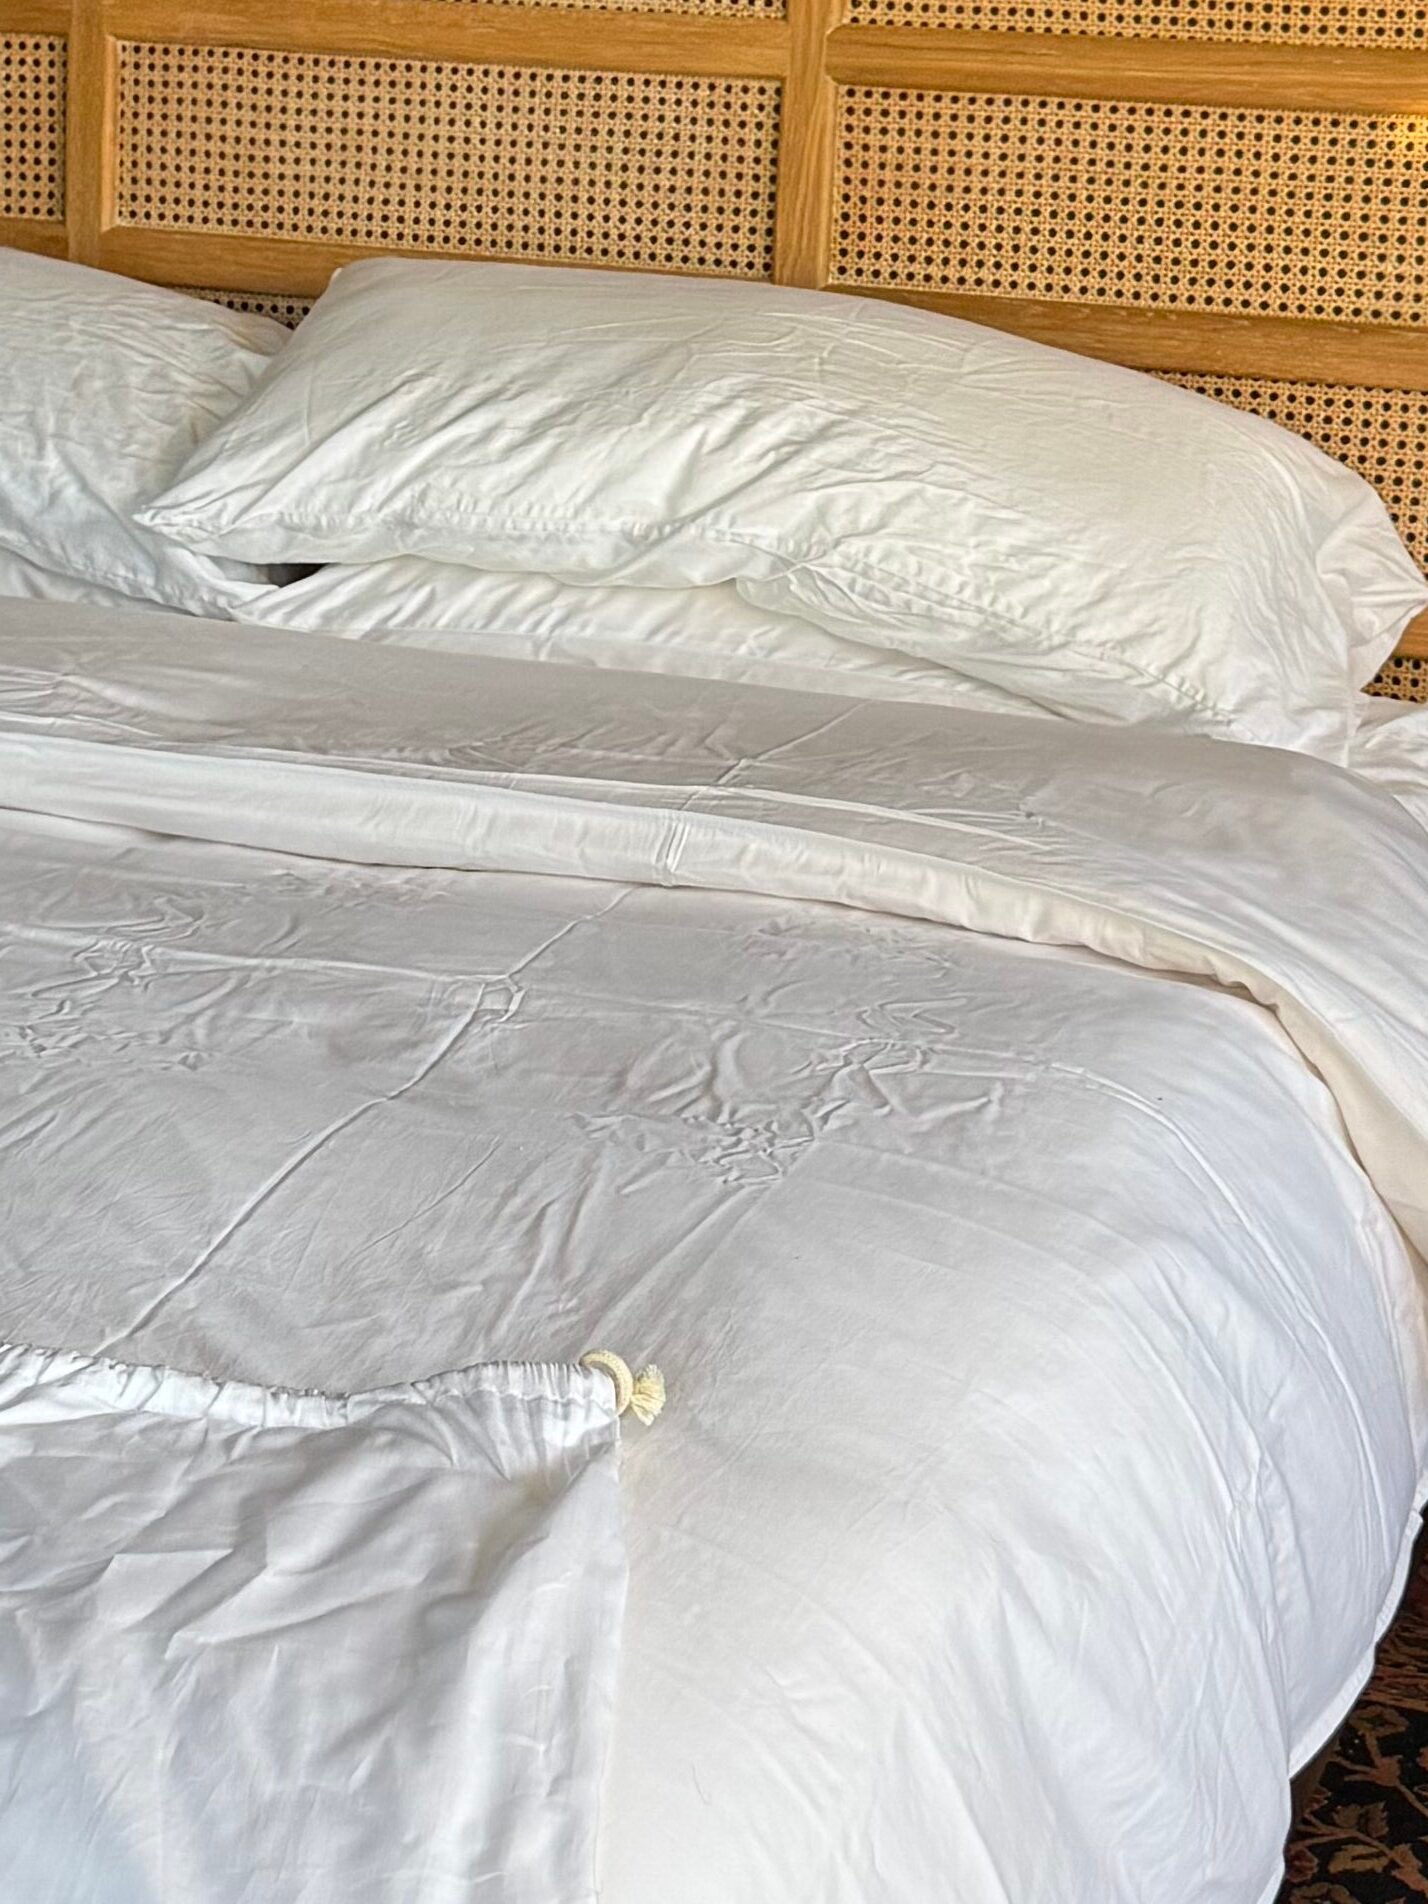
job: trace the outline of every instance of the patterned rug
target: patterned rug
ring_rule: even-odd
[[[1428,1564],[1419,1564],[1393,1626],[1382,1642],[1374,1675],[1336,1743],[1321,1789],[1289,1846],[1286,1881],[1278,1904],[1403,1904],[1428,1897]]]

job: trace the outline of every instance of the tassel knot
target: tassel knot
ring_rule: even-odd
[[[633,1374],[624,1359],[609,1351],[594,1350],[579,1358],[582,1367],[604,1373],[611,1381],[615,1390],[616,1413],[620,1416],[630,1413],[645,1426],[656,1420],[665,1405],[666,1391],[663,1375],[656,1365],[650,1364]]]

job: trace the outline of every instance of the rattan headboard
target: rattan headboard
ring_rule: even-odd
[[[223,0],[0,0],[0,239],[297,316],[339,262],[376,251],[412,250],[748,276],[910,299],[1171,376],[1302,430],[1375,480],[1419,558],[1428,564],[1428,0],[617,0],[561,6],[539,0]],[[1428,700],[1428,621],[1419,622],[1384,685]]]

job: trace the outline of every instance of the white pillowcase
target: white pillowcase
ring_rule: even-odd
[[[0,599],[24,599],[33,601],[78,603],[107,607],[157,609],[161,604],[139,601],[98,584],[78,580],[43,568],[0,548]]]
[[[261,561],[362,561],[411,554],[482,567],[541,571],[573,580],[674,588],[732,580],[751,603],[814,620],[832,633],[918,655],[1084,719],[1145,721],[1343,755],[1353,689],[1372,674],[1428,591],[1378,500],[1362,480],[1278,427],[1142,375],[907,306],[747,283],[461,262],[374,260],[341,271],[256,396],[210,439],[141,519],[198,550]]]
[[[866,698],[947,704],[1001,712],[1042,714],[1043,710],[935,664],[842,639],[807,622],[751,605],[729,584],[687,589],[578,586],[543,575],[484,571],[414,557],[369,564],[330,566],[258,598],[243,609],[242,620],[270,626],[471,655],[544,660],[578,666],[673,674]]]
[[[206,434],[243,400],[290,333],[268,319],[233,312],[199,299],[46,257],[0,247],[0,327],[6,370],[0,382],[0,549],[55,577],[194,613],[223,613],[269,584],[269,577],[246,563],[195,555],[133,522],[132,511],[174,474]]]

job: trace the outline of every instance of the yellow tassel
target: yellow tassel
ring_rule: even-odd
[[[629,1407],[635,1418],[648,1427],[663,1410],[666,1399],[666,1390],[663,1375],[657,1365],[649,1364],[635,1375]]]
[[[658,1367],[652,1363],[633,1375],[624,1359],[610,1351],[594,1350],[580,1357],[580,1366],[605,1373],[615,1388],[616,1413],[621,1416],[630,1411],[644,1426],[652,1423],[663,1409],[666,1398],[664,1378]]]

